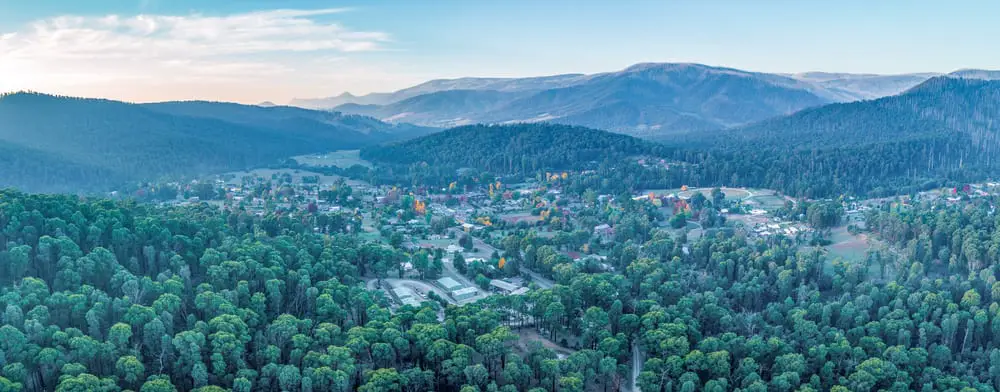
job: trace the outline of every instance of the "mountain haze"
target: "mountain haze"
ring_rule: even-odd
[[[550,76],[518,78],[488,78],[468,77],[453,79],[437,79],[391,93],[373,93],[360,96],[356,96],[346,92],[338,96],[326,98],[310,99],[293,99],[289,105],[318,109],[327,109],[347,104],[366,105],[388,105],[421,95],[454,90],[485,90],[503,92],[519,92],[538,91],[550,88],[565,87],[585,81],[590,76],[582,74],[567,74]]]
[[[589,75],[572,74],[533,78],[466,78],[451,80],[436,80],[390,94],[383,104],[342,104],[335,110],[373,116],[386,121],[402,121],[431,126],[448,126],[475,123],[550,122],[590,127],[638,135],[653,135],[736,126],[828,103],[853,99],[852,95],[826,89],[813,83],[785,76],[694,64],[651,63],[634,65],[621,71]]]
[[[988,80],[1000,80],[1000,70],[967,69],[963,69],[952,72],[947,75],[961,78],[977,79]]]
[[[932,73],[925,73],[890,75],[862,74],[811,72],[795,74],[789,76],[800,80],[813,83],[832,92],[843,95],[844,99],[838,101],[850,101],[868,99],[874,99],[898,94],[940,74]]]

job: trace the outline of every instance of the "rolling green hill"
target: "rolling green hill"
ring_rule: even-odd
[[[361,157],[374,162],[383,172],[393,172],[398,176],[408,172],[410,177],[435,184],[453,177],[458,170],[466,168],[489,172],[495,175],[533,175],[539,171],[552,170],[578,170],[592,168],[603,162],[618,162],[627,157],[639,155],[658,155],[663,153],[661,146],[635,137],[581,127],[541,123],[536,124],[488,125],[463,126],[404,142],[366,148],[361,151]]]

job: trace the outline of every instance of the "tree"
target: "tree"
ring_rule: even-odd
[[[176,392],[177,390],[171,383],[167,377],[163,376],[153,376],[148,379],[141,387],[140,392]]]
[[[456,270],[463,274],[467,273],[467,265],[464,257],[459,252],[455,252],[453,259],[453,264]]]
[[[132,336],[132,329],[128,324],[122,323],[116,323],[108,330],[108,342],[114,345],[120,353],[125,351]]]
[[[120,391],[113,379],[107,378],[101,378],[87,373],[83,373],[75,376],[63,377],[56,387],[56,392],[109,392]]]
[[[125,356],[118,359],[116,363],[116,368],[118,376],[130,385],[137,385],[138,381],[144,378],[145,366],[134,356]]]
[[[471,251],[473,250],[474,244],[473,240],[470,236],[466,234],[462,234],[460,238],[459,239],[459,245],[463,247],[463,248],[466,252]]]
[[[402,379],[395,369],[386,369],[382,368],[371,372],[366,377],[366,382],[358,388],[358,392],[394,392],[402,390]]]

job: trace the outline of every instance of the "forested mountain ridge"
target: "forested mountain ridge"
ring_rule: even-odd
[[[10,152],[0,159],[0,186],[12,186],[31,191],[89,192],[110,190],[108,186],[128,181],[155,180],[163,176],[187,176],[265,165],[292,155],[358,147],[401,137],[383,130],[410,129],[399,125],[389,125],[361,117],[329,115],[341,122],[333,124],[292,116],[286,120],[270,115],[287,109],[218,104],[177,104],[169,109],[189,112],[197,117],[166,113],[139,105],[107,100],[61,97],[32,93],[16,93],[0,96],[0,148]],[[249,113],[270,113],[255,117]],[[166,106],[156,106],[165,111]]]
[[[453,174],[456,169],[469,168],[490,172],[497,175],[520,174],[534,175],[538,170],[577,170],[590,164],[611,161],[615,162],[630,156],[649,154],[661,154],[661,147],[653,143],[629,136],[581,127],[550,124],[513,124],[509,125],[475,125],[454,128],[424,137],[403,142],[366,148],[361,151],[361,157],[386,166],[402,166],[419,165],[431,171]]]
[[[540,170],[563,168],[578,170],[601,167],[597,177],[580,180],[593,189],[625,191],[680,186],[741,186],[777,189],[790,195],[814,198],[833,197],[843,194],[885,196],[988,178],[998,166],[996,155],[1000,146],[997,126],[1000,115],[1000,82],[938,76],[900,95],[873,100],[828,105],[734,129],[689,133],[662,139],[663,146],[653,146],[634,139],[611,139],[607,133],[584,128],[541,124],[462,127],[404,143],[366,149],[362,154],[379,166],[377,177],[390,183],[412,183],[455,178],[455,170],[466,167],[495,174],[532,174]],[[641,167],[625,161],[613,146],[622,146],[633,155],[645,155],[669,161],[670,165]],[[599,151],[603,147],[607,153],[602,156],[570,151]],[[581,141],[588,139],[601,140],[591,146]]]
[[[461,120],[470,123],[495,123],[544,121],[595,128],[640,135],[657,135],[681,131],[704,130],[742,124],[848,98],[839,93],[829,91],[810,83],[783,76],[694,64],[636,64],[621,71],[582,76],[571,75],[552,83],[543,89],[508,89],[507,100],[501,100],[461,113]],[[438,125],[456,118],[455,104],[445,100],[441,92],[431,92],[439,97],[437,106],[425,105],[417,109],[395,105],[375,106],[341,105],[338,110],[375,115],[384,120],[415,120],[419,124]]]
[[[403,123],[388,124],[367,116],[347,114],[331,111],[312,110],[289,106],[277,106],[265,107],[224,102],[190,101],[172,101],[144,104],[140,105],[157,112],[180,116],[215,119],[232,123],[284,132],[299,137],[312,138],[321,142],[369,144],[428,134],[435,129]]]
[[[784,190],[790,194],[816,196],[846,193],[887,195],[940,185],[942,181],[959,182],[986,178],[997,168],[1000,148],[1000,82],[937,76],[899,95],[868,101],[835,104],[809,109],[788,116],[763,121],[746,127],[665,138],[662,142],[685,151],[685,156],[702,156],[706,153],[713,154],[713,159],[704,159],[706,178],[726,183],[753,184]]]
[[[744,127],[697,135],[689,135],[690,140],[708,143],[724,140],[732,140],[744,143],[761,143],[765,146],[785,145],[801,149],[811,149],[829,147],[856,147],[874,143],[926,138],[953,132],[972,139],[978,147],[990,149],[997,143],[993,136],[1000,127],[995,121],[1000,118],[1000,82],[946,77],[935,77],[900,94],[875,100],[834,104],[805,110],[788,116],[766,120]]]

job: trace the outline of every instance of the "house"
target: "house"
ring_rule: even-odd
[[[510,294],[520,288],[518,285],[501,280],[494,279],[490,281],[490,285],[493,290],[499,292],[503,294]]]
[[[609,242],[614,239],[615,232],[614,228],[608,224],[600,224],[602,225],[595,226],[593,230],[593,235],[598,238],[603,242]]]
[[[444,277],[437,280],[436,284],[443,289],[448,292],[452,292],[460,289],[464,287],[462,284],[453,279],[449,277]]]
[[[452,297],[457,301],[461,301],[475,297],[478,293],[478,290],[474,287],[465,287],[451,292]]]
[[[402,305],[408,305],[416,307],[419,307],[421,302],[420,299],[413,290],[407,287],[396,287],[390,291],[391,295]]]

